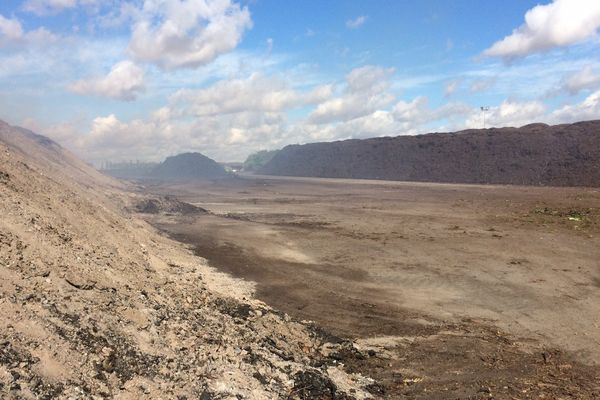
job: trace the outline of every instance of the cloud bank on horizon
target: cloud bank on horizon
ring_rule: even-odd
[[[0,118],[50,136],[89,161],[157,160],[182,151],[199,151],[219,160],[242,160],[254,150],[279,148],[292,143],[411,134],[482,127],[481,106],[490,107],[485,116],[486,126],[519,126],[534,122],[561,123],[600,118],[600,1],[578,0],[484,2],[427,0],[417,2],[307,1],[291,3],[269,0],[5,0],[0,6]]]

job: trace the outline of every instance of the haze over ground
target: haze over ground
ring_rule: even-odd
[[[254,150],[280,148],[287,144],[483,127],[481,106],[488,106],[486,126],[517,126],[535,122],[558,123],[598,118],[600,114],[600,69],[599,50],[600,1],[588,0],[473,2],[468,1],[370,2],[305,1],[296,3],[275,1],[187,1],[11,0],[0,3],[0,118],[50,136],[67,146],[87,161],[96,163],[136,159],[154,161],[185,151],[199,151],[218,160],[241,160]]]

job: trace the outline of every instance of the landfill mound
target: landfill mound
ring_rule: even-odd
[[[149,177],[155,179],[171,181],[179,181],[205,179],[218,179],[228,177],[229,175],[223,166],[211,159],[199,153],[184,153],[175,156],[167,157],[165,161],[160,164],[153,169]]]
[[[182,202],[171,196],[163,196],[156,198],[143,198],[139,200],[132,209],[132,211],[144,214],[159,214],[163,213],[169,215],[169,214],[173,215],[177,214],[184,215],[194,215],[207,213],[206,209],[184,202]]]
[[[310,324],[294,321],[254,298],[252,285],[221,274],[208,267],[206,261],[174,242],[159,235],[154,229],[128,211],[140,197],[126,190],[127,186],[98,173],[50,140],[1,123],[0,128],[0,301],[0,399],[164,398],[179,399],[367,398],[374,381],[358,374],[345,373],[332,355],[353,345],[348,341],[333,339]]]
[[[461,131],[454,133],[433,133],[424,135],[389,137],[287,146],[275,155],[273,159],[259,170],[259,174],[291,176],[370,179],[456,183],[536,185],[553,186],[600,186],[600,121],[588,121],[571,124],[550,126],[543,124],[532,124],[519,128],[497,128]]]

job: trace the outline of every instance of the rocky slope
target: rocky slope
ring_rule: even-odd
[[[202,259],[162,236],[126,210],[139,206],[143,212],[149,203],[153,212],[160,212],[163,205],[170,212],[183,212],[188,209],[164,199],[151,203],[125,191],[123,185],[99,174],[53,142],[24,130],[0,122],[0,323],[0,399],[59,399],[146,398],[183,399],[362,398],[369,397],[370,379],[344,372],[336,365],[336,352],[355,350],[351,343],[332,338],[310,324],[293,321],[253,298],[251,284],[229,278],[210,269]]]
[[[262,174],[294,176],[375,179],[459,183],[481,183],[568,186],[600,186],[600,121],[589,121],[566,125],[549,126],[544,124],[533,124],[518,128],[509,128],[461,131],[456,133],[436,133],[427,135],[390,137],[287,146],[258,172]]]

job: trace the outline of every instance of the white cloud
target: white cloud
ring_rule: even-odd
[[[396,120],[404,122],[415,121],[421,122],[423,117],[425,116],[424,110],[426,109],[428,102],[428,98],[424,96],[420,96],[416,98],[409,102],[403,100],[398,102],[393,108],[392,113]]]
[[[336,121],[346,121],[364,116],[386,107],[394,101],[395,97],[386,90],[390,87],[389,76],[393,73],[394,69],[387,69],[375,66],[365,66],[351,71],[346,77],[346,86],[344,92],[339,96],[328,100],[318,105],[316,109],[310,114],[309,119],[310,123],[319,124],[330,123]]]
[[[21,24],[18,20],[5,18],[4,16],[0,15],[0,38],[4,38],[6,40],[12,41],[16,40],[21,39],[24,35],[23,29]]]
[[[289,120],[286,105],[292,104],[287,101],[279,102],[264,101],[270,96],[258,92],[257,103],[262,105],[249,110],[234,104],[220,103],[224,112],[202,107],[213,101],[221,102],[222,98],[216,97],[220,89],[226,90],[231,81],[211,86],[213,92],[189,93],[200,97],[184,97],[177,101],[198,100],[198,104],[191,102],[189,107],[197,106],[194,113],[177,111],[178,101],[155,111],[147,118],[125,122],[113,115],[95,118],[87,134],[77,136],[68,124],[58,125],[44,130],[53,137],[62,139],[86,159],[97,162],[108,160],[127,160],[137,158],[157,161],[169,155],[187,151],[200,151],[218,160],[242,160],[252,151],[267,148],[278,148],[291,143],[425,133],[435,131],[449,131],[482,127],[482,114],[480,110],[459,102],[450,102],[437,107],[431,107],[427,98],[421,96],[408,101],[397,101],[392,108],[375,110],[355,118],[335,120],[327,124],[313,123],[310,118]],[[521,126],[537,121],[550,122],[570,122],[581,119],[588,119],[600,112],[600,90],[579,105],[566,107],[548,114],[542,102],[506,100],[486,112],[486,127]],[[246,81],[247,88],[242,90],[250,93],[253,86]]]
[[[389,86],[387,80],[394,71],[394,68],[383,68],[378,66],[369,65],[353,69],[346,77],[349,91],[355,93],[369,91],[380,91]]]
[[[113,66],[109,74],[104,77],[99,77],[88,80],[81,80],[69,85],[69,90],[75,93],[85,95],[93,95],[128,101],[135,100],[138,94],[145,89],[144,78],[144,70],[130,61],[123,61]]]
[[[363,138],[387,135],[392,135],[401,133],[396,130],[397,126],[392,115],[389,111],[381,110],[377,110],[373,112],[354,119],[328,124],[312,124],[308,121],[292,126],[289,139],[290,142],[303,143],[309,141],[324,141],[354,138]]]
[[[551,123],[570,123],[585,120],[600,119],[600,90],[599,90],[591,94],[580,103],[565,106],[553,111],[548,118]]]
[[[320,86],[310,91],[302,92],[292,90],[284,79],[276,77],[266,77],[260,74],[252,74],[249,78],[243,79],[222,80],[207,88],[195,90],[183,89],[172,95],[170,100],[173,108],[184,110],[186,114],[197,116],[205,116],[238,113],[246,111],[267,112],[277,112],[323,101],[331,96],[332,88],[329,84]]]
[[[437,129],[442,129],[445,124],[449,124],[463,128],[465,117],[473,113],[473,108],[465,104],[456,102],[448,103],[436,108],[430,108],[427,97],[421,96],[409,101],[399,101],[389,110],[376,110],[356,118],[334,122],[327,124],[317,124],[311,123],[310,119],[291,128],[297,136],[297,141],[311,141],[334,140],[353,138],[365,138],[383,136],[409,135],[430,132]]]
[[[457,79],[447,82],[444,89],[444,96],[447,98],[452,96],[458,89],[461,82],[461,81]]]
[[[153,63],[164,69],[187,68],[195,68],[213,61],[217,57],[234,49],[239,43],[245,31],[253,25],[248,9],[228,0],[213,1],[207,0],[190,0],[183,2],[179,0],[168,0],[154,1],[146,0],[143,7],[141,19],[134,24],[129,51],[135,59]]]
[[[57,14],[65,10],[72,9],[79,7],[85,7],[89,10],[97,9],[102,6],[114,7],[117,0],[26,0],[21,7],[23,11],[32,13],[38,16],[44,16]]]
[[[346,27],[350,29],[356,29],[363,25],[367,21],[368,17],[364,15],[361,15],[354,19],[347,20],[346,23]]]
[[[525,16],[525,24],[514,30],[512,34],[495,43],[488,49],[484,51],[484,55],[509,59],[526,56],[533,53],[545,51],[558,47],[563,47],[584,41],[594,35],[600,26],[600,1],[594,0],[554,0],[551,4],[543,5],[538,5],[528,11]]]
[[[170,97],[168,104],[154,111],[147,118],[124,122],[115,115],[102,116],[95,119],[88,133],[80,135],[80,139],[70,141],[72,148],[88,160],[99,162],[107,159],[116,160],[125,160],[134,158],[159,160],[169,155],[185,151],[200,151],[215,159],[242,160],[248,153],[266,147],[278,147],[288,142],[290,132],[287,113],[291,109],[325,101],[332,93],[332,85],[324,85],[302,90],[293,89],[283,77],[272,76],[266,77],[260,74],[254,74],[244,79],[225,79],[203,89],[181,90]],[[62,137],[70,135],[71,131],[64,126],[58,126],[51,130],[53,137]]]
[[[522,102],[511,100],[504,100],[498,107],[492,107],[487,111],[485,111],[485,123],[486,127],[518,127],[532,123],[544,121],[545,117],[546,107],[541,101],[526,101]],[[466,126],[473,128],[481,128],[483,125],[483,112],[477,110],[466,120]]]
[[[180,119],[163,110],[155,112],[149,119],[137,119],[127,122],[121,120],[113,114],[98,117],[93,120],[91,128],[85,134],[68,124],[61,124],[50,127],[41,131],[53,138],[59,138],[84,159],[98,163],[108,160],[121,161],[136,159],[159,161],[167,156],[187,151],[198,151],[218,160],[243,160],[249,153],[265,147],[265,142],[275,147],[281,144],[286,131],[286,116],[281,113],[262,113],[250,112],[202,117],[195,119]]]
[[[440,120],[450,119],[454,119],[465,116],[472,112],[473,108],[465,104],[456,102],[447,103],[437,108],[429,108],[429,98],[423,96],[419,96],[409,102],[405,101],[400,101],[393,107],[391,112],[395,120],[404,124],[407,129],[414,129],[421,125]]]
[[[10,19],[0,15],[0,47],[18,46],[27,45],[39,45],[43,46],[57,41],[59,37],[42,27],[38,28],[34,30],[26,32],[23,28],[21,22],[16,19]]]
[[[561,86],[562,89],[572,95],[575,95],[584,90],[594,89],[600,86],[600,74],[596,72],[589,66],[582,70],[564,79]]]
[[[469,89],[471,93],[478,93],[483,92],[491,88],[496,84],[497,78],[493,77],[489,77],[491,78],[482,78],[474,80],[471,84]]]
[[[23,5],[23,10],[41,16],[50,14],[62,11],[64,9],[77,7],[77,0],[27,0]]]
[[[126,2],[120,2],[105,9],[106,11],[102,13],[97,12],[96,20],[100,28],[113,28],[125,25],[127,23],[141,19],[142,14],[142,10],[132,3]],[[107,0],[101,4],[105,6]]]

